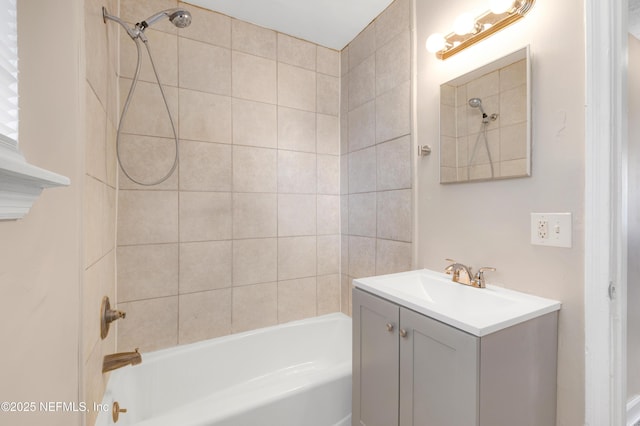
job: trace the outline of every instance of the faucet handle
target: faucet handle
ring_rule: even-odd
[[[444,272],[449,275],[451,275],[453,270],[453,266],[457,263],[455,260],[448,258],[445,259],[445,260],[450,263],[446,268],[445,266]]]
[[[486,284],[484,273],[485,272],[487,271],[492,272],[496,271],[496,268],[492,267],[481,267],[475,275],[474,280],[478,285],[478,287],[483,288],[485,288]]]

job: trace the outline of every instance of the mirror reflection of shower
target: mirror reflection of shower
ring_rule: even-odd
[[[185,28],[191,24],[191,15],[188,11],[178,8],[161,11],[134,25],[134,27],[129,27],[121,18],[109,14],[103,6],[103,21],[111,20],[120,24],[135,43],[137,50],[137,62],[134,75],[119,121],[116,139],[116,153],[120,167],[125,176],[138,185],[147,186],[157,185],[167,180],[175,171],[179,162],[179,158],[178,139],[173,118],[170,111],[164,90],[153,59],[148,40],[144,32],[150,26],[165,18],[178,28]],[[121,135],[125,119],[140,75],[142,56],[140,41],[142,41],[147,51],[150,61],[168,116],[171,126],[174,138],[175,155],[173,163],[169,171],[162,177],[156,181],[152,182],[143,182],[132,177],[125,167],[121,159],[120,149]]]
[[[482,115],[482,121],[480,131],[478,132],[471,156],[469,160],[469,165],[473,164],[481,137],[484,141],[484,144],[489,162],[491,173],[491,178],[495,178],[494,172],[494,168],[488,141],[487,132],[487,128],[490,121],[495,121],[499,118],[497,113],[487,114],[484,109],[480,98],[471,98],[468,102],[469,106],[473,108],[478,108]]]

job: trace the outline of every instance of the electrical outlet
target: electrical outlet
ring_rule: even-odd
[[[542,219],[537,221],[536,226],[537,224],[537,231],[538,239],[543,240],[548,238],[548,221],[544,219]]]
[[[571,213],[531,213],[531,244],[536,245],[560,247],[568,248],[572,247],[572,222]]]

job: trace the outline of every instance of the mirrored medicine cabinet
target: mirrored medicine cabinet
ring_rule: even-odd
[[[530,55],[528,46],[447,82],[440,86],[440,182],[444,184],[531,176],[531,100]]]

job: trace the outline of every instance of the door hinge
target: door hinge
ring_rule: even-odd
[[[608,289],[608,296],[610,300],[614,300],[616,295],[616,287],[614,282],[612,281],[610,281]]]

